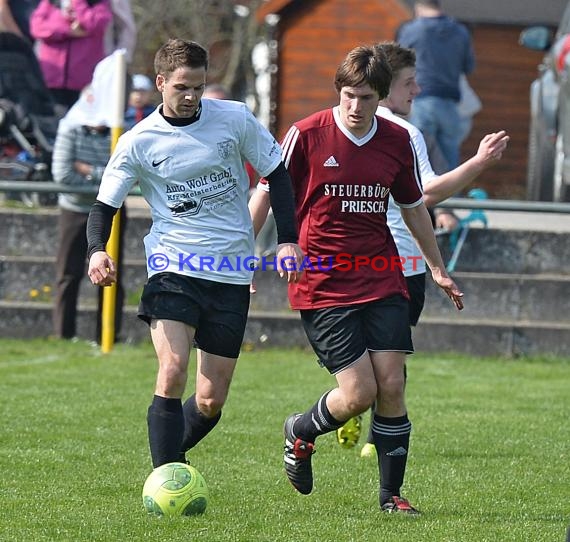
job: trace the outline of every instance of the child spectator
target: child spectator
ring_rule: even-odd
[[[141,120],[150,114],[156,107],[152,100],[155,88],[151,80],[145,75],[139,74],[135,74],[132,79],[132,89],[129,96],[129,101],[127,110],[125,114],[125,130],[128,130]]]

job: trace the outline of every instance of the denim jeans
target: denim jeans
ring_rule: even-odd
[[[446,99],[432,96],[415,97],[410,118],[410,122],[418,128],[424,133],[431,134],[437,142],[451,170],[459,165],[462,131],[460,127],[461,120],[458,111],[457,102],[450,99]]]

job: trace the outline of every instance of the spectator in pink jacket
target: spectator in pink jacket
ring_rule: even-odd
[[[113,17],[109,0],[41,0],[38,6],[31,15],[30,24],[30,31],[33,37],[38,40],[37,54],[46,84],[52,93],[56,103],[62,105],[66,110],[79,99],[80,92],[91,80],[95,66],[104,56],[104,40],[105,32]]]

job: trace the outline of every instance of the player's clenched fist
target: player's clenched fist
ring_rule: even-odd
[[[93,253],[89,261],[88,276],[94,285],[103,286],[109,286],[116,281],[117,275],[115,263],[111,257],[105,251],[100,251]]]

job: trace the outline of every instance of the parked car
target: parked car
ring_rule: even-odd
[[[570,201],[570,2],[568,2],[556,33],[544,26],[531,26],[522,31],[520,38],[520,44],[530,49],[545,52],[545,56],[538,68],[539,74],[530,86],[530,122],[527,177],[527,196],[529,200],[548,201]]]

